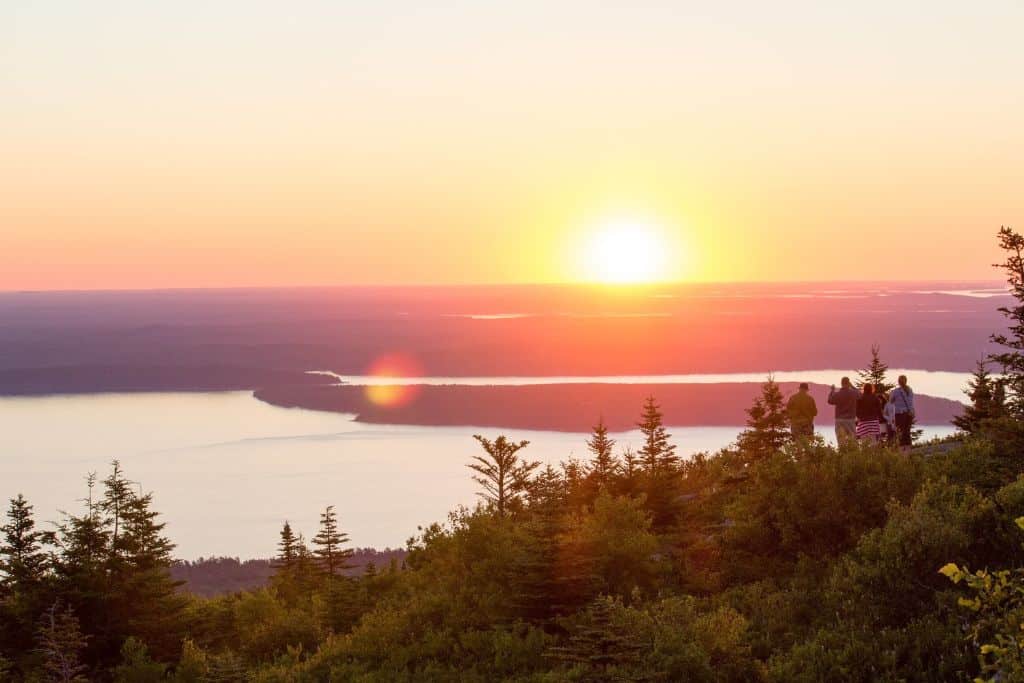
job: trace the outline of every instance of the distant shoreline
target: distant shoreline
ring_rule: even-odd
[[[485,386],[435,386],[415,385],[407,387],[412,393],[405,404],[388,406],[376,404],[367,397],[366,387],[351,385],[295,385],[268,387],[254,392],[255,398],[275,406],[352,414],[363,423],[426,426],[471,426],[568,432],[588,432],[600,417],[612,432],[634,429],[642,400],[649,395],[655,396],[662,408],[666,425],[679,427],[702,426],[733,426],[745,423],[745,412],[759,392],[760,383],[746,383],[692,384],[556,384]],[[962,404],[954,401],[918,394],[918,415],[920,425],[948,425],[953,417],[962,413]],[[810,389],[818,404],[818,426],[832,425],[832,409],[826,402],[828,387],[814,383]],[[797,389],[796,382],[779,383],[787,397]]]

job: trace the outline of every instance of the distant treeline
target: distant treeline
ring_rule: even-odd
[[[241,560],[236,557],[210,557],[189,561],[177,560],[170,568],[171,578],[180,583],[182,590],[206,597],[246,590],[258,589],[268,585],[276,570],[272,559],[257,559]],[[370,564],[383,569],[393,561],[402,563],[407,551],[400,549],[390,549],[356,548],[350,559],[350,566],[344,573],[351,576],[362,575]]]

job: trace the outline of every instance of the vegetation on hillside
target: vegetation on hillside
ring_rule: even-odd
[[[172,550],[149,494],[140,494],[117,465],[102,482],[90,477],[81,512],[69,514],[54,532],[37,528],[30,503],[19,496],[11,501],[0,544],[0,681],[532,681],[871,681],[1024,680],[1024,536],[1019,528],[1024,506],[1024,326],[1016,323],[998,340],[1006,351],[995,358],[998,376],[980,368],[969,390],[970,403],[956,441],[903,454],[872,444],[849,444],[837,450],[818,438],[794,440],[785,428],[782,397],[771,378],[748,413],[748,426],[732,447],[684,460],[678,457],[654,397],[643,404],[638,425],[645,439],[639,452],[619,451],[600,420],[587,443],[589,459],[544,467],[523,457],[527,443],[477,437],[483,452],[469,464],[482,501],[418,531],[402,559],[352,575],[343,524],[328,507],[310,543],[284,524],[269,586],[211,598],[183,594],[169,574]],[[1001,235],[1020,308],[1006,309],[1012,321],[1024,319],[1018,236],[1007,229]],[[885,374],[876,349],[867,372]]]

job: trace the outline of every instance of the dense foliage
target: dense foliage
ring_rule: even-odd
[[[785,429],[781,393],[769,378],[736,444],[715,454],[679,459],[653,397],[642,406],[639,424],[644,438],[640,452],[618,451],[600,420],[587,444],[590,458],[547,467],[521,457],[527,443],[478,437],[483,452],[469,463],[482,501],[418,531],[401,560],[353,574],[344,523],[328,507],[310,543],[284,523],[269,586],[208,598],[183,593],[170,575],[172,549],[148,495],[139,494],[117,464],[101,483],[89,478],[83,510],[50,531],[37,529],[30,504],[19,496],[11,501],[0,543],[0,681],[533,681],[869,681],[1024,680],[1024,554],[1018,520],[1024,516],[1024,427],[1015,404],[1005,405],[1000,386],[1016,401],[1019,384],[1010,366],[999,378],[977,373],[960,437],[940,444],[924,444],[906,455],[872,443],[828,447],[820,438],[793,438]],[[875,350],[865,375],[883,384],[885,369]]]

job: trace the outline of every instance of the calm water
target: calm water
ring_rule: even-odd
[[[475,488],[464,465],[479,449],[470,436],[477,431],[494,436],[499,430],[467,427],[414,427],[359,424],[346,415],[270,406],[252,398],[249,392],[114,394],[0,399],[0,498],[22,493],[35,505],[38,520],[57,520],[59,510],[78,510],[85,491],[84,476],[92,470],[104,475],[112,458],[120,459],[130,477],[151,492],[182,558],[215,555],[264,557],[272,555],[281,523],[286,519],[310,538],[315,532],[318,512],[329,503],[335,505],[354,546],[399,546],[423,524],[442,520],[455,505],[473,503]],[[584,434],[506,430],[510,437],[532,441],[525,453],[534,459],[552,463],[585,453]],[[741,427],[672,428],[681,454],[715,449],[731,442]],[[637,433],[616,434],[621,445],[639,443]],[[930,434],[949,433],[950,429],[932,428]]]

